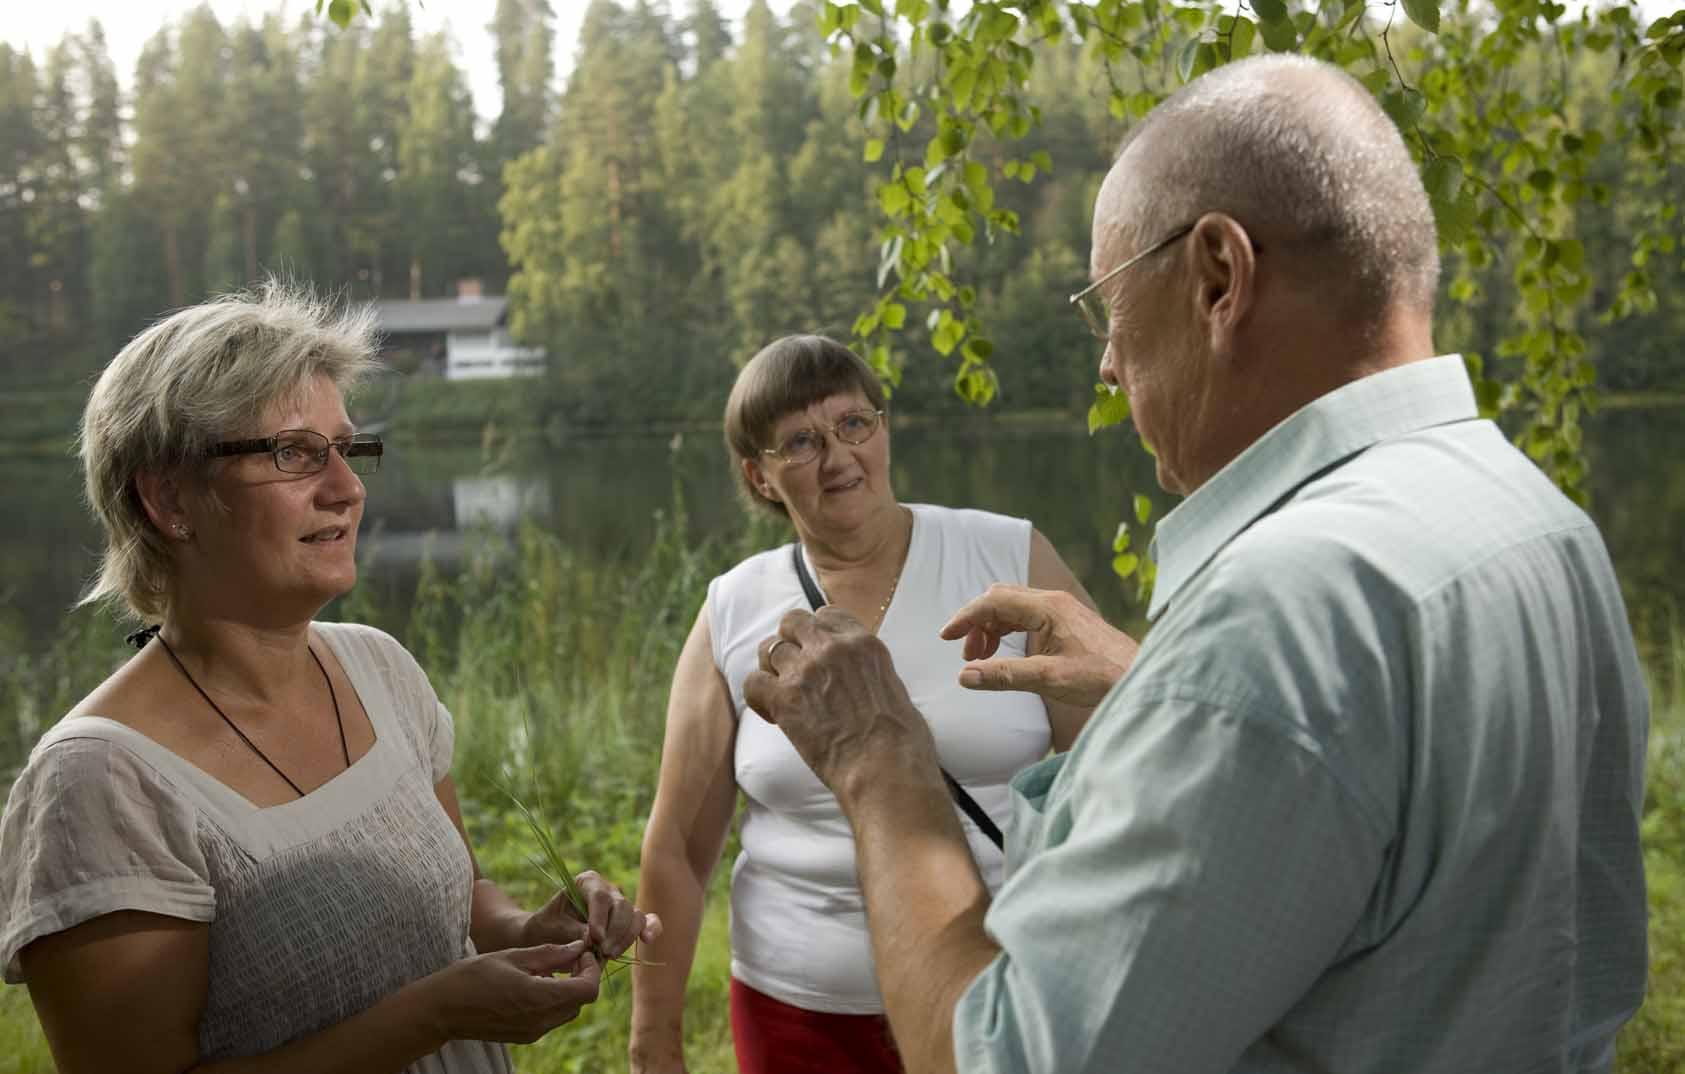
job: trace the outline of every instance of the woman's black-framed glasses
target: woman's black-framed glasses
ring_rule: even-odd
[[[823,427],[808,427],[796,430],[785,437],[777,447],[762,449],[762,454],[774,456],[787,465],[798,465],[811,461],[822,452],[827,428],[841,442],[852,445],[863,444],[872,437],[880,425],[884,412],[880,409],[859,409],[846,412],[835,422]]]
[[[264,453],[270,454],[277,469],[288,474],[311,474],[326,469],[330,452],[337,450],[353,472],[361,475],[374,474],[378,469],[383,453],[383,443],[377,434],[362,434],[330,439],[312,430],[295,429],[281,431],[270,437],[221,442],[212,446],[206,453],[209,458]]]

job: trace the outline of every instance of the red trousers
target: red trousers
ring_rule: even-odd
[[[902,1074],[903,1068],[885,1017],[878,1015],[851,1015],[811,1011],[790,1005],[753,989],[733,977],[730,986],[730,1013],[739,1074]]]

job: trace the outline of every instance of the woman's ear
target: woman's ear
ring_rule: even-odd
[[[758,460],[754,459],[743,459],[741,463],[745,477],[749,485],[763,498],[773,503],[780,503],[781,499],[773,488]]]
[[[135,475],[133,482],[138,497],[149,518],[157,530],[168,539],[181,540],[191,539],[193,533],[182,498],[180,482],[176,477],[152,471],[144,471]]]

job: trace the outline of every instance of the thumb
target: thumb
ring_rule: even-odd
[[[569,970],[577,964],[585,951],[584,940],[577,940],[567,944],[546,944],[527,948],[513,949],[506,953],[511,964],[533,976],[547,976]]]
[[[964,665],[959,676],[960,685],[969,689],[992,691],[1019,691],[1040,692],[1049,685],[1054,670],[1049,657],[1039,655],[1020,658],[1005,658],[971,661]]]
[[[743,691],[746,705],[769,723],[777,722],[772,703],[778,679],[774,676],[758,669],[749,673],[743,681]]]

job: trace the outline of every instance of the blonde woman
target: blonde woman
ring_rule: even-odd
[[[370,367],[373,344],[367,315],[334,316],[309,296],[272,284],[257,296],[232,296],[177,312],[134,338],[103,372],[86,407],[80,444],[89,500],[107,538],[101,571],[86,600],[111,600],[152,626],[135,634],[141,650],[44,735],[12,789],[0,830],[0,962],[7,982],[25,982],[62,1073],[301,1072],[500,1074],[511,1069],[501,1041],[530,1041],[572,1018],[598,994],[593,945],[611,957],[660,929],[608,883],[588,872],[589,922],[578,921],[561,896],[527,914],[477,871],[451,780],[452,722],[421,669],[394,639],[372,628],[312,621],[325,604],[352,587],[365,477],[376,472],[385,447],[349,422],[342,395]]]

